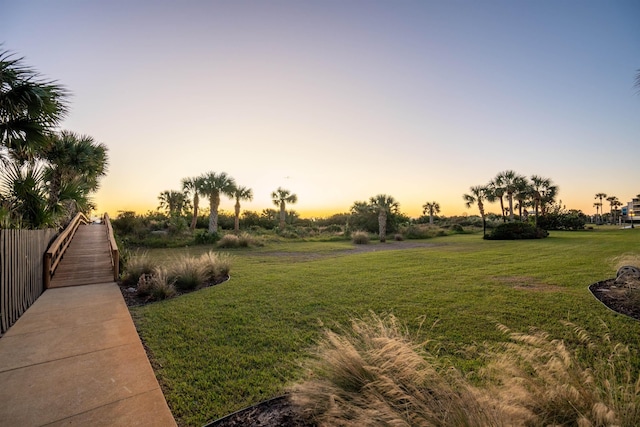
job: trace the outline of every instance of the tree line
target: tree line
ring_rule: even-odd
[[[77,212],[89,213],[94,206],[90,196],[99,188],[99,179],[106,174],[108,162],[107,147],[103,144],[95,142],[92,137],[58,129],[58,125],[67,114],[69,93],[66,88],[55,81],[44,79],[38,72],[24,64],[23,59],[3,50],[0,55],[0,228],[40,228],[64,226]]]

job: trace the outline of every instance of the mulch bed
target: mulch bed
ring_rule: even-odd
[[[616,312],[630,317],[637,320],[640,320],[640,305],[634,303],[632,299],[628,297],[628,290],[623,286],[615,285],[615,280],[614,278],[597,282],[589,286],[591,293],[607,307]]]
[[[132,292],[128,289],[135,289],[135,286],[130,285],[119,282],[118,284],[125,301],[128,307],[132,307],[141,306],[155,302],[157,302],[150,296],[139,296],[136,292]],[[173,298],[202,289],[223,283],[229,280],[230,276],[228,275],[215,282],[206,282],[199,286],[191,290],[178,291]]]
[[[305,418],[298,413],[295,408],[290,402],[288,396],[284,395],[257,404],[257,405],[238,411],[208,424],[204,427],[269,427],[315,427],[316,424]]]

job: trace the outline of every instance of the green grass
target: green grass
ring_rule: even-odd
[[[280,394],[303,376],[301,364],[322,334],[322,326],[346,325],[352,317],[363,317],[371,311],[379,314],[392,313],[413,332],[441,343],[437,354],[449,357],[458,368],[468,373],[480,367],[483,362],[465,354],[467,348],[487,342],[504,341],[504,335],[495,328],[495,321],[525,332],[530,325],[563,338],[567,331],[559,320],[567,320],[593,331],[599,330],[602,321],[608,325],[612,339],[628,344],[633,351],[640,350],[640,323],[608,311],[586,289],[592,283],[616,275],[611,259],[624,253],[639,253],[640,230],[601,229],[587,232],[552,232],[549,238],[535,241],[483,241],[479,235],[456,235],[428,240],[432,247],[391,251],[356,253],[350,242],[316,242],[270,243],[266,247],[224,251],[232,254],[231,280],[218,286],[132,310],[140,334],[153,355],[155,368],[172,411],[180,425],[198,425],[259,401]],[[212,247],[204,247],[149,251],[160,262],[185,254],[199,255]]]

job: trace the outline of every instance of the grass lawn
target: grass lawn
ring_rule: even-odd
[[[229,251],[234,257],[229,282],[170,300],[132,309],[133,316],[141,336],[153,355],[155,368],[171,410],[181,426],[199,426],[236,410],[283,393],[287,386],[303,377],[302,362],[321,335],[323,326],[335,328],[372,311],[378,314],[393,313],[420,339],[429,338],[439,345],[439,352],[466,373],[478,368],[482,362],[466,355],[465,349],[484,342],[505,341],[504,337],[494,326],[497,321],[523,333],[533,326],[563,338],[569,331],[558,321],[568,320],[597,333],[605,323],[612,338],[627,344],[636,352],[640,348],[640,323],[609,311],[591,295],[587,288],[591,283],[615,276],[614,258],[623,254],[640,253],[640,230],[599,229],[585,232],[552,232],[547,239],[532,241],[484,241],[479,234],[441,237],[423,241],[433,246],[393,251],[360,252],[349,242],[307,242],[271,243],[261,248]],[[151,255],[163,261],[186,252],[198,254],[210,248],[194,248],[153,250]]]

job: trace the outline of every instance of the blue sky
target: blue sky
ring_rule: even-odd
[[[242,207],[255,210],[271,207],[270,193],[280,185],[298,194],[299,203],[292,207],[305,216],[347,211],[354,202],[384,192],[397,198],[403,212],[417,217],[426,201],[438,201],[445,215],[477,212],[464,206],[462,194],[507,169],[551,178],[560,188],[559,198],[569,207],[595,214],[594,194],[602,191],[625,202],[640,192],[637,163],[640,156],[640,96],[633,85],[640,62],[640,2],[632,1],[238,1],[131,2],[0,0],[0,41],[44,75],[60,81],[73,92],[72,109],[62,128],[92,136],[109,147],[110,169],[96,197],[99,211],[155,209],[160,191],[179,188],[181,178],[222,170],[253,190],[256,198]],[[223,200],[221,209],[232,210],[233,202]]]

